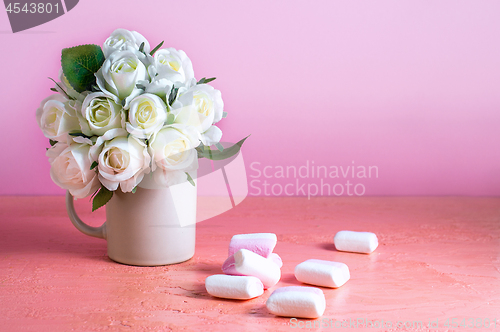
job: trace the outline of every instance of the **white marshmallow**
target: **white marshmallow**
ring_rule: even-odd
[[[246,249],[256,253],[262,256],[267,258],[271,254],[275,247],[277,242],[277,238],[276,234],[272,233],[254,233],[252,234],[242,234],[234,235],[231,240],[229,245],[228,256],[232,256],[236,252],[241,249]]]
[[[234,254],[234,269],[239,275],[253,276],[259,278],[262,282],[265,288],[269,288],[275,285],[281,279],[281,271],[277,264],[270,259],[265,258],[251,251],[245,249],[241,249]]]
[[[264,290],[262,282],[258,278],[250,276],[232,276],[219,274],[221,275],[213,275],[206,278],[205,282],[205,286],[208,293],[213,296],[223,298],[244,300],[254,298],[263,294]]]
[[[309,284],[326,287],[337,288],[343,285],[350,279],[349,267],[344,263],[313,259],[309,259],[299,264],[295,268],[295,276],[298,281]]]
[[[377,237],[374,233],[368,232],[341,231],[340,231],[334,236],[334,243],[337,250],[342,251],[361,253],[365,253],[368,254],[373,252],[378,246],[378,241]]]
[[[303,318],[317,318],[323,315],[326,307],[326,301],[323,292],[319,289],[314,287],[294,286],[289,286],[287,287],[282,287],[277,289],[271,294],[266,303],[268,310],[272,313],[279,316]]]
[[[271,253],[268,258],[278,265],[279,269],[280,268],[284,265],[283,264],[281,257],[277,254],[275,253]]]

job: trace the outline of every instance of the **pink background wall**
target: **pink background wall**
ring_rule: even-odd
[[[261,166],[303,166],[307,161],[326,166],[375,165],[379,170],[379,178],[361,179],[368,195],[500,195],[500,45],[498,41],[500,2],[496,0],[463,1],[459,0],[372,0],[342,1],[331,0],[173,1],[113,1],[81,0],[74,9],[58,19],[22,33],[12,35],[5,11],[0,10],[0,29],[2,74],[0,146],[1,150],[0,195],[58,194],[64,193],[50,179],[48,162],[44,154],[48,143],[36,125],[35,112],[41,100],[49,94],[52,84],[46,77],[57,77],[61,48],[93,42],[100,45],[116,27],[140,31],[154,46],[162,40],[169,46],[184,50],[193,61],[196,77],[217,76],[214,86],[221,90],[229,116],[220,123],[226,141],[234,141],[252,133],[243,150],[249,176],[257,176],[248,166],[257,161]],[[284,185],[293,180],[271,178],[269,182]]]

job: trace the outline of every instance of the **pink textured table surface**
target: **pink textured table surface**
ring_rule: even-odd
[[[280,286],[299,285],[293,275],[294,266],[310,257],[347,263],[351,272],[351,280],[339,289],[322,288],[327,299],[327,309],[322,319],[315,321],[323,326],[323,330],[390,331],[465,330],[500,331],[500,198],[319,198],[248,198],[233,210],[197,225],[197,250],[194,258],[182,264],[158,267],[134,267],[117,264],[107,258],[105,241],[85,236],[73,227],[66,215],[63,197],[0,197],[0,331],[292,331],[315,323],[308,320],[291,321],[287,318],[277,318],[266,311],[265,302],[271,291]],[[283,258],[282,278],[279,284],[255,299],[243,302],[213,298],[205,292],[204,281],[207,276],[220,273],[232,234],[273,231],[279,237],[275,251]],[[381,246],[371,255],[344,253],[335,250],[332,241],[334,234],[343,229],[376,232]],[[75,202],[82,218],[97,226],[104,220],[104,210],[91,214],[86,199]],[[429,327],[429,321],[439,328]]]

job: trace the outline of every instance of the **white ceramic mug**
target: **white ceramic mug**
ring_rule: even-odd
[[[115,191],[112,198],[106,205],[106,221],[101,227],[93,227],[86,224],[79,218],[74,208],[73,197],[68,191],[66,195],[66,204],[69,217],[76,228],[86,235],[107,239],[107,249],[109,258],[117,262],[130,265],[147,266],[153,266],[180,263],[193,257],[195,250],[195,235],[196,213],[197,187],[187,182],[161,189],[146,189],[140,186],[135,193],[124,193],[119,189]]]

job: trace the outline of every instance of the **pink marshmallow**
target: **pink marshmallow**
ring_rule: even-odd
[[[239,273],[238,272],[235,267],[235,258],[233,254],[232,256],[228,257],[224,263],[223,262],[222,269],[223,273],[229,275],[239,276],[243,275]],[[280,269],[283,265],[282,261],[279,255],[275,253],[271,253],[269,257],[267,259],[271,261],[276,264]]]
[[[240,276],[243,274],[241,274],[236,271],[235,264],[235,259],[233,254],[232,256],[228,257],[224,263],[223,262],[222,269],[223,273],[230,275]]]
[[[231,240],[229,246],[228,256],[232,256],[236,252],[241,249],[245,249],[249,250],[266,258],[272,253],[275,246],[277,242],[277,238],[275,234],[271,233],[255,233],[251,234],[242,234],[234,235]]]

